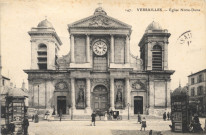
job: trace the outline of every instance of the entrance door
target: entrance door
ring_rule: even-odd
[[[107,109],[107,95],[103,94],[105,95],[95,95],[94,102],[94,109],[97,111],[106,111]]]
[[[94,105],[93,103],[94,107],[93,105],[94,110],[98,112],[102,112],[107,111],[108,107],[108,95],[106,87],[102,85],[99,85],[95,87],[93,91],[94,93],[93,92],[93,97]]]
[[[66,114],[66,96],[58,96],[57,99],[57,109],[58,115],[61,108],[62,111],[62,114]]]
[[[134,114],[139,114],[137,113],[143,114],[143,97],[141,96],[135,96],[134,99]]]

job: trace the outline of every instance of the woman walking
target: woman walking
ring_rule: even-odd
[[[94,111],[91,116],[92,118],[92,125],[96,126],[95,125],[95,118],[96,116],[95,111]]]
[[[138,121],[141,125],[141,116],[138,112]]]
[[[105,112],[104,121],[107,121],[108,120],[107,116],[108,118],[107,113],[107,111]]]
[[[141,132],[143,127],[145,132],[146,124],[146,120],[144,116],[142,120],[141,130],[140,130]]]

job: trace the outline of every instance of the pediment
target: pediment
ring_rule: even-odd
[[[101,15],[93,15],[89,17],[83,19],[75,22],[71,24],[68,25],[69,28],[118,28],[131,29],[131,26],[125,23],[113,18],[106,15],[99,14]]]

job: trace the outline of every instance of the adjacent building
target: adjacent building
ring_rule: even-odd
[[[42,21],[28,32],[31,38],[31,68],[24,71],[28,74],[29,94],[29,104],[30,108],[37,108],[42,110],[53,109],[58,113],[61,108],[63,114],[72,115],[76,118],[86,116],[90,116],[92,111],[104,112],[109,110],[118,111],[123,118],[128,115],[128,106],[130,115],[134,115],[139,113],[153,115],[161,115],[166,109],[170,108],[170,88],[171,76],[175,70],[169,70],[168,65],[168,49],[170,33],[166,29],[162,29],[160,25],[154,21],[148,25],[142,38],[138,45],[140,48],[140,58],[131,54],[130,49],[131,26],[112,17],[108,16],[106,12],[100,7],[95,10],[94,14],[90,16],[75,22],[68,25],[68,39],[70,39],[70,52],[66,55],[61,57],[57,57],[62,43],[52,24],[46,19]]]
[[[190,102],[194,104],[196,109],[195,112],[199,114],[200,116],[202,115],[206,116],[206,69],[199,71],[188,76],[188,82],[189,94]]]

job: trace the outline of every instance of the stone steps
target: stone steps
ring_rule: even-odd
[[[89,115],[74,115],[72,119],[73,120],[91,120],[91,116]],[[147,119],[160,119],[163,118],[159,116],[145,115],[141,115],[142,119],[144,117]],[[71,120],[71,115],[63,115],[62,117],[62,121],[66,121]],[[120,120],[128,120],[128,116],[126,115],[122,115],[124,116],[120,116]],[[53,117],[52,121],[53,120],[57,121],[60,120],[59,116],[57,115],[51,117]],[[137,115],[133,115],[135,116],[129,116],[129,119],[132,120],[137,120]],[[101,119],[98,115],[96,118],[97,121],[102,120],[104,120],[104,116],[101,116]],[[112,119],[115,120],[117,119]]]

